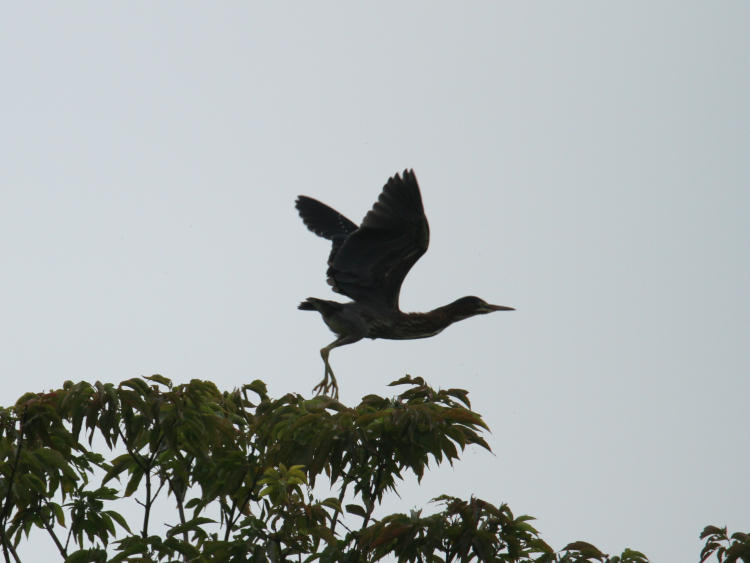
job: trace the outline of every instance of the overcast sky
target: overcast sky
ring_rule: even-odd
[[[750,353],[750,226],[750,39],[747,2],[520,2],[76,3],[4,5],[0,43],[2,127],[0,131],[0,232],[3,266],[0,278],[0,368],[5,406],[25,392],[57,388],[65,379],[114,382],[159,372],[180,383],[202,377],[226,390],[261,377],[273,395],[309,391],[324,373],[318,350],[333,339],[318,315],[295,309],[304,297],[336,298],[324,281],[329,244],[305,230],[292,205],[300,192],[321,199],[358,223],[390,175],[407,167],[416,169],[431,230],[430,249],[409,274],[400,299],[404,310],[428,310],[470,293],[518,310],[462,321],[434,338],[417,341],[364,341],[331,353],[343,401],[352,404],[367,393],[393,394],[387,383],[409,373],[440,387],[463,386],[491,428],[492,455],[472,447],[458,464],[428,473],[420,486],[410,477],[386,509],[405,512],[442,493],[509,503],[514,512],[533,514],[544,538],[556,548],[582,538],[613,554],[632,546],[658,561],[695,561],[706,523],[750,531],[748,412]],[[36,544],[21,552],[25,560],[39,560]]]

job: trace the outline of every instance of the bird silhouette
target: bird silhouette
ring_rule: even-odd
[[[318,393],[329,393],[338,398],[338,384],[329,362],[329,355],[332,349],[367,338],[398,339],[416,339],[434,336],[453,323],[477,315],[514,308],[490,304],[475,296],[463,297],[449,304],[425,313],[403,313],[399,307],[399,293],[404,279],[411,268],[427,250],[429,241],[429,227],[424,211],[419,187],[413,169],[389,178],[378,199],[359,226],[330,207],[313,198],[300,195],[296,201],[296,207],[304,223],[312,232],[333,242],[328,261],[327,280],[333,291],[351,298],[351,302],[343,303],[311,297],[299,304],[298,309],[319,312],[329,329],[337,335],[336,340],[319,350],[325,367],[323,380],[313,389]]]

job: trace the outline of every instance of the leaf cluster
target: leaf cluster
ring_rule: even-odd
[[[364,528],[385,491],[393,489],[406,470],[421,478],[429,462],[455,461],[459,451],[471,443],[489,448],[479,433],[485,426],[480,416],[469,409],[466,393],[460,390],[434,391],[420,380],[402,379],[409,389],[394,398],[369,396],[353,409],[325,396],[307,399],[293,393],[272,400],[260,380],[230,392],[220,392],[212,382],[196,380],[177,386],[161,375],[126,380],[116,386],[108,383],[66,382],[61,390],[23,395],[14,406],[0,410],[0,538],[6,560],[18,559],[16,548],[34,527],[47,531],[64,559],[99,559],[114,551],[114,562],[138,556],[155,560],[181,558],[280,560],[317,552],[322,545],[338,544],[345,532],[340,501],[348,491],[360,504],[351,503],[348,509],[365,517]],[[165,495],[175,502],[178,516],[163,537],[154,534],[149,520],[157,498]],[[143,518],[136,530],[112,506],[116,500],[133,496],[143,508]],[[322,473],[342,490],[339,498],[315,499],[311,487]],[[219,519],[206,517],[208,509],[218,510]],[[96,447],[109,453],[109,458],[95,451]]]
[[[264,382],[256,381],[226,393],[208,381],[195,380],[177,386],[161,375],[126,380],[117,385],[107,383],[67,382],[55,392],[25,394],[11,407],[0,409],[0,541],[5,562],[20,561],[17,548],[34,528],[45,531],[65,561],[285,561],[361,562],[394,557],[401,561],[574,561],[647,562],[641,553],[629,550],[611,558],[586,542],[574,542],[558,553],[541,539],[529,516],[514,516],[507,505],[442,496],[435,500],[437,511],[425,515],[420,511],[380,516],[375,512],[386,493],[396,491],[399,481],[411,473],[419,482],[431,464],[453,463],[468,445],[490,449],[481,434],[487,428],[480,415],[472,411],[467,392],[460,389],[434,390],[420,378],[405,377],[391,384],[403,388],[395,397],[366,396],[353,408],[329,397],[288,394],[276,399],[269,396]],[[157,500],[175,505],[173,520],[156,530],[151,520]],[[137,522],[125,518],[117,507],[126,498],[134,498],[143,510]],[[337,497],[316,498],[314,485],[321,478],[338,491]],[[734,551],[716,549],[728,562]]]
[[[746,563],[750,563],[750,534],[740,532],[736,532],[729,536],[726,526],[721,528],[710,525],[705,527],[700,536],[701,539],[705,540],[705,544],[701,552],[701,563],[708,560],[713,554],[719,562],[732,563],[739,561]]]

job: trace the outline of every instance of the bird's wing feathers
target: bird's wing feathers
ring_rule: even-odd
[[[295,205],[305,225],[313,232],[319,236],[332,240],[336,237],[345,237],[357,229],[357,225],[330,207],[315,199],[305,196],[299,195]]]
[[[356,301],[367,302],[394,309],[398,309],[398,297],[403,280],[413,265],[426,252],[429,241],[429,227],[424,212],[419,188],[413,171],[405,170],[401,176],[397,174],[388,180],[378,200],[367,214],[359,228],[353,232],[339,245],[335,244],[329,260],[328,281],[335,291],[348,296]]]

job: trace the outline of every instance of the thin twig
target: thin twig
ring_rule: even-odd
[[[237,505],[236,499],[232,499],[232,505],[229,512],[226,517],[226,521],[227,527],[225,532],[224,541],[228,541],[233,525],[234,514],[236,509]]]
[[[375,507],[375,501],[382,477],[383,467],[383,463],[378,463],[378,467],[373,485],[373,489],[370,495],[372,499],[366,500],[367,505],[367,509],[366,516],[363,521],[362,525],[360,529],[363,530],[367,527],[367,523],[368,524]]]
[[[331,520],[331,524],[330,529],[335,535],[335,529],[338,523],[338,519],[341,512],[340,508],[345,496],[346,490],[350,482],[347,478],[342,485],[338,500],[339,501],[339,505],[335,510],[334,514]]]
[[[231,530],[239,519],[242,513],[249,502],[254,491],[257,481],[260,476],[260,472],[256,470],[253,480],[243,501],[241,505],[239,505],[239,511],[236,518],[230,523],[229,527]]]
[[[52,538],[55,544],[63,558],[67,558],[67,552],[65,548],[61,543],[58,538],[49,522],[45,519],[44,524],[46,529]]]

